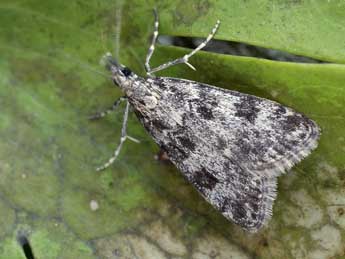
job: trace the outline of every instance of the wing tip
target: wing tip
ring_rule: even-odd
[[[310,123],[309,137],[305,140],[301,149],[297,151],[296,152],[291,158],[291,164],[287,165],[284,169],[284,171],[291,169],[293,166],[301,161],[311,154],[312,151],[316,149],[318,145],[318,141],[321,135],[321,129],[313,120],[309,119]]]
[[[265,189],[264,199],[262,203],[264,207],[263,211],[264,211],[261,221],[258,221],[255,225],[248,228],[244,227],[248,232],[255,233],[261,229],[266,226],[272,217],[273,213],[273,205],[275,200],[277,196],[277,177],[293,167],[296,164],[301,161],[309,155],[312,151],[316,149],[318,145],[318,141],[321,135],[321,129],[314,120],[310,120],[310,132],[309,137],[304,143],[304,148],[300,149],[298,153],[294,155],[289,159],[284,160],[278,165],[274,168],[264,170],[266,180],[265,181],[264,189]]]
[[[291,150],[288,157],[286,157],[270,167],[262,170],[264,174],[268,177],[272,177],[273,176],[277,177],[289,170],[295,165],[300,162],[304,159],[311,154],[311,152],[318,147],[318,142],[320,138],[321,134],[321,128],[313,120],[309,119],[309,131],[308,138],[306,138],[302,145],[294,150]]]
[[[277,193],[277,177],[272,177],[270,178],[266,178],[264,182],[265,194],[263,194],[263,198],[264,198],[262,202],[263,209],[263,213],[260,219],[253,225],[249,227],[244,227],[247,231],[251,233],[255,233],[257,232],[267,225],[273,215],[273,206],[275,199],[276,201]]]

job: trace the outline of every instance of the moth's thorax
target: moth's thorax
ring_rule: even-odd
[[[127,69],[127,73],[123,73],[123,68],[115,67],[111,69],[113,81],[118,85],[128,98],[130,102],[134,107],[136,109],[144,113],[148,110],[154,109],[158,103],[159,97],[156,93],[152,88],[152,80],[148,80],[145,78],[139,76],[132,72]]]
[[[129,70],[128,71],[125,67],[117,65],[111,65],[109,69],[110,70],[112,74],[112,78],[115,84],[125,91],[130,88],[134,80],[135,81],[138,76]]]

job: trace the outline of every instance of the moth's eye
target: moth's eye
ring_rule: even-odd
[[[121,71],[125,77],[127,77],[132,73],[131,70],[126,67],[121,70]]]

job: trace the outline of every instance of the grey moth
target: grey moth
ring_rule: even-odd
[[[92,119],[101,118],[117,107],[122,100],[126,102],[121,138],[120,143],[109,161],[97,170],[103,170],[115,161],[126,139],[137,141],[126,134],[126,129],[129,107],[133,107],[137,117],[155,141],[168,155],[172,162],[205,199],[227,218],[246,230],[254,232],[263,226],[271,217],[273,203],[276,197],[277,177],[307,156],[316,146],[321,131],[316,123],[302,114],[273,101],[234,91],[226,90],[209,85],[179,78],[155,77],[153,73],[171,66],[183,63],[193,68],[188,59],[208,43],[217,31],[219,24],[218,20],[208,38],[189,54],[153,69],[150,68],[149,62],[153,53],[158,33],[158,18],[155,12],[155,27],[151,45],[148,52],[145,64],[148,77],[140,77],[118,62],[109,54],[105,55],[104,60],[107,67],[111,72],[114,83],[120,87],[124,94],[109,110],[95,115]]]

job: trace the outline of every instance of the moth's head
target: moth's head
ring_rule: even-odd
[[[107,69],[111,71],[113,80],[116,84],[122,88],[127,81],[128,83],[128,78],[133,74],[131,70],[121,64],[108,52],[103,56],[101,60],[101,64],[105,66]]]

